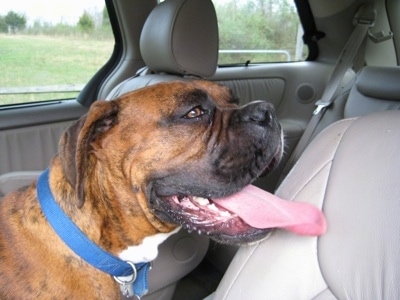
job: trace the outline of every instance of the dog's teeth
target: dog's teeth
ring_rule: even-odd
[[[207,208],[213,211],[214,211],[218,212],[219,210],[215,205],[214,203],[207,205]]]
[[[220,211],[220,215],[224,217],[231,217],[232,215],[227,211]]]
[[[193,201],[194,201],[198,204],[202,206],[208,205],[210,203],[208,199],[207,198],[197,197],[193,197]]]
[[[196,232],[200,235],[202,234],[202,233],[200,229]]]

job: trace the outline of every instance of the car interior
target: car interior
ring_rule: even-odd
[[[316,237],[299,236],[282,230],[273,230],[266,240],[250,245],[238,246],[216,244],[206,236],[182,229],[162,244],[149,276],[150,291],[143,299],[400,299],[399,278],[400,212],[400,154],[400,33],[399,2],[394,0],[338,0],[296,0],[291,4],[298,13],[303,32],[302,39],[309,55],[300,61],[219,65],[219,22],[214,3],[210,0],[166,0],[162,1],[138,0],[105,0],[115,39],[114,51],[109,60],[86,84],[76,99],[42,102],[29,105],[0,105],[0,197],[35,180],[57,151],[59,138],[64,130],[87,111],[90,104],[99,99],[111,101],[128,92],[159,83],[173,81],[209,80],[229,87],[242,105],[255,100],[265,100],[273,103],[285,136],[285,154],[278,167],[269,175],[256,180],[253,184],[290,201],[308,202],[321,209],[326,216],[328,227],[326,234]],[[364,35],[358,35],[361,45],[351,48],[353,58],[347,64],[342,63],[348,54],[358,24],[368,25]],[[319,102],[329,88],[333,91],[328,104]],[[310,120],[321,112],[315,108],[323,109],[318,121],[310,128]],[[299,142],[307,128],[310,132],[299,149]],[[333,85],[331,80],[336,71],[341,74]]]

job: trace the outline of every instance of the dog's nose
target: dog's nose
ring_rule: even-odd
[[[274,118],[275,112],[273,105],[267,102],[263,101],[256,101],[252,102],[241,108],[241,112],[240,114],[242,122],[251,122],[256,123],[262,126],[268,125],[272,120]]]

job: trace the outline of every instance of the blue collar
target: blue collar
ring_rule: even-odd
[[[127,296],[131,296],[136,295],[140,297],[147,293],[148,287],[147,273],[150,268],[150,263],[145,263],[135,264],[122,260],[115,256],[105,251],[89,239],[72,221],[64,212],[54,199],[49,186],[49,171],[47,168],[40,176],[37,183],[37,193],[40,205],[45,216],[53,229],[70,249],[71,249],[79,256],[94,267],[110,275],[114,276],[115,280],[120,284],[122,292]]]

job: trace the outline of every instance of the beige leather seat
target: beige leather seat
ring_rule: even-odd
[[[315,130],[313,138],[324,129],[336,121],[366,115],[375,112],[389,110],[400,110],[400,77],[400,67],[390,67],[368,66],[363,68],[345,89],[338,95],[333,104],[326,112]],[[222,250],[218,248],[212,251],[212,262],[222,273],[226,269],[236,252],[236,247],[228,246]],[[260,187],[264,185],[263,181],[269,181],[268,176],[260,179],[256,183],[260,183]]]
[[[288,200],[309,202],[322,209],[327,218],[328,228],[327,233],[320,237],[309,237],[299,236],[280,230],[274,231],[267,240],[254,245],[240,248],[229,267],[216,292],[207,299],[275,299],[291,299],[295,300],[308,299],[400,299],[400,183],[400,111],[387,111],[372,114],[362,117],[339,121],[322,132],[309,146],[277,191],[278,195]]]

